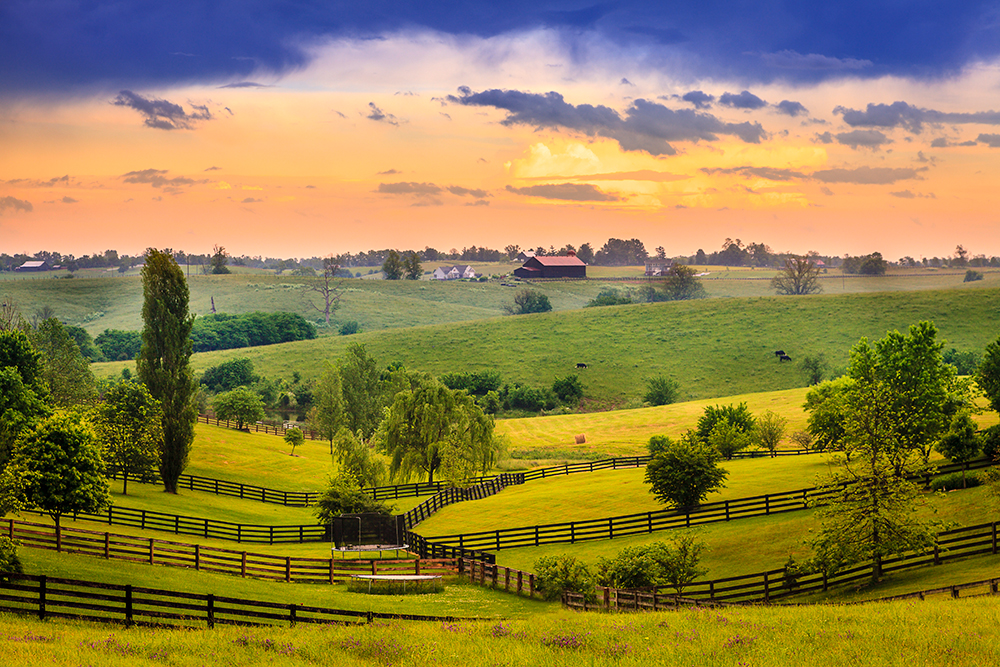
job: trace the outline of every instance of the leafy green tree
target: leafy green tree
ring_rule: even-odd
[[[378,513],[376,514],[390,515],[394,509],[383,501],[377,500],[363,491],[356,481],[349,475],[342,474],[330,478],[327,487],[321,494],[313,508],[313,514],[321,524],[330,524],[334,518],[343,514]]]
[[[105,359],[112,361],[118,361],[135,359],[139,354],[142,343],[142,333],[137,331],[126,331],[106,329],[94,339],[95,344],[100,350]]]
[[[319,433],[329,442],[331,456],[334,452],[334,437],[345,422],[345,412],[339,370],[337,366],[327,362],[323,372],[316,387],[315,398],[313,405],[309,412],[308,420],[312,429]]]
[[[578,404],[583,397],[584,393],[583,387],[578,376],[574,374],[563,378],[556,378],[553,383],[552,390],[560,402],[569,405],[573,405]]]
[[[595,599],[594,576],[587,565],[573,556],[567,555],[541,557],[534,562],[533,566],[536,576],[536,588],[545,600],[558,600],[564,592],[584,594],[589,601]]]
[[[631,295],[628,291],[623,292],[613,287],[603,287],[593,299],[584,305],[587,307],[594,307],[633,304],[633,299]]]
[[[812,386],[820,384],[823,380],[827,365],[824,357],[821,353],[814,356],[810,355],[803,357],[800,365],[806,376],[807,385]]]
[[[253,361],[244,357],[238,357],[206,369],[200,379],[200,384],[207,386],[211,391],[216,392],[230,390],[240,386],[250,386],[259,379],[254,373]]]
[[[688,431],[680,440],[674,441],[668,438],[655,436],[650,440],[649,449],[653,457],[646,467],[645,480],[651,487],[650,491],[662,503],[671,505],[677,508],[688,508],[697,506],[711,493],[723,487],[729,472],[719,466],[720,455],[716,450],[697,437],[692,431]]]
[[[975,376],[976,383],[988,399],[991,407],[994,411],[1000,412],[1000,336],[986,347],[983,357]]]
[[[0,536],[0,573],[23,573],[23,564],[17,552],[18,543],[6,536]],[[6,582],[10,580],[0,575],[0,581]]]
[[[144,299],[143,312],[143,343],[137,363],[138,377],[149,389],[151,395],[160,402],[163,415],[159,470],[167,492],[176,493],[178,480],[186,465],[193,436],[197,414],[193,399],[196,389],[189,363],[192,347],[190,336],[194,321],[188,310],[189,292],[183,273],[170,254],[149,248],[142,272]]]
[[[119,471],[123,477],[123,495],[127,495],[128,474],[147,475],[155,471],[159,457],[159,445],[161,441],[162,413],[159,402],[152,397],[145,385],[132,381],[122,381],[113,385],[105,392],[103,400],[96,409],[96,430],[102,446],[102,455],[105,461]]]
[[[28,507],[36,507],[49,514],[60,531],[62,515],[79,512],[96,513],[106,508],[110,503],[108,484],[105,474],[105,466],[95,434],[79,415],[61,414],[48,418],[19,440],[12,459],[4,472],[2,486],[13,491],[18,502]]]
[[[342,427],[335,436],[333,458],[341,471],[348,475],[363,487],[374,487],[382,485],[385,481],[387,476],[386,466],[382,460],[373,455],[372,449],[347,429]]]
[[[742,402],[736,406],[731,405],[723,406],[706,406],[697,424],[696,431],[699,438],[706,442],[719,422],[726,422],[740,433],[748,435],[752,431],[754,424],[754,419],[745,402]]]
[[[0,472],[4,468],[13,451],[15,442],[20,435],[32,429],[38,420],[50,416],[51,410],[47,404],[48,390],[44,382],[41,355],[32,345],[24,330],[16,328],[0,330]]]
[[[936,449],[943,455],[954,462],[964,464],[962,473],[964,489],[967,485],[966,474],[968,462],[978,456],[982,449],[982,441],[976,430],[976,424],[967,410],[962,410],[953,417],[948,431],[937,444]]]
[[[422,274],[422,267],[419,255],[415,252],[410,251],[402,260],[402,265],[405,279],[410,280],[419,280]]]
[[[363,344],[350,343],[338,363],[345,421],[348,428],[352,433],[360,432],[365,439],[370,438],[381,421],[383,404],[381,383],[382,373],[376,361],[368,352]]]
[[[227,274],[232,273],[228,267],[229,256],[224,247],[217,245],[213,249],[213,254],[211,258],[212,274]]]
[[[919,490],[906,476],[920,471],[919,453],[900,444],[897,439],[898,425],[894,407],[895,396],[890,384],[869,371],[873,361],[867,344],[852,350],[851,374],[857,383],[846,395],[844,426],[845,449],[851,453],[850,458],[841,457],[839,469],[824,484],[830,495],[822,500],[816,511],[822,525],[812,543],[815,566],[830,574],[845,566],[867,561],[873,564],[873,581],[880,579],[882,560],[887,556],[930,547],[934,544],[935,525],[917,517]]]
[[[822,291],[822,287],[819,283],[820,270],[812,261],[804,257],[793,257],[785,260],[784,266],[771,281],[770,286],[780,295],[805,295],[818,293]]]
[[[806,396],[806,401],[803,407],[809,414],[807,419],[808,431],[812,436],[815,447],[820,451],[840,450],[844,448],[845,434],[843,421],[846,409],[845,403],[848,393],[854,385],[854,380],[846,376],[825,382],[810,389]]]
[[[599,585],[626,589],[655,587],[668,585],[674,588],[678,595],[683,594],[684,588],[708,571],[699,567],[701,554],[705,548],[704,544],[696,539],[689,531],[674,535],[667,541],[659,541],[651,544],[624,548],[613,559],[599,558],[596,580]]]
[[[494,425],[493,418],[485,414],[464,391],[454,391],[436,382],[428,382],[414,389],[400,392],[389,408],[376,436],[381,450],[391,457],[390,470],[393,477],[409,478],[418,471],[426,473],[429,482],[433,482],[435,472],[441,470],[446,480],[459,481],[490,470],[498,455],[498,442],[493,433]]]
[[[707,295],[703,286],[696,276],[696,271],[687,265],[675,263],[665,273],[665,279],[662,285],[662,291],[667,301],[685,300],[705,298]]]
[[[676,402],[680,396],[680,386],[678,382],[672,378],[664,375],[660,375],[647,380],[647,390],[643,396],[643,400],[653,406],[667,405]]]
[[[290,456],[294,456],[294,451],[296,447],[304,444],[305,438],[302,430],[296,427],[286,429],[283,440],[291,447]]]
[[[399,253],[395,250],[390,250],[387,255],[382,267],[383,274],[386,280],[399,280],[403,277],[404,271],[404,265]]]
[[[64,407],[92,403],[96,397],[96,383],[88,361],[82,354],[76,343],[59,320],[50,317],[41,321],[31,335],[33,345],[42,353],[43,376],[49,388],[50,399],[57,406]]]
[[[77,345],[82,355],[90,362],[102,362],[106,360],[100,348],[96,346],[95,341],[88,331],[79,326],[64,325],[66,332],[73,340]]]
[[[258,394],[248,387],[238,387],[230,391],[219,394],[212,401],[212,407],[218,419],[237,422],[237,428],[242,430],[246,424],[254,423],[263,419],[265,415],[263,402]]]
[[[509,315],[517,315],[548,312],[552,310],[552,306],[547,296],[535,290],[525,288],[515,294],[513,304],[505,304],[502,309]]]
[[[725,420],[718,420],[706,440],[707,444],[715,449],[727,460],[731,460],[735,453],[748,447],[751,443],[751,435],[754,430],[743,431],[733,424]]]
[[[751,441],[755,444],[769,451],[772,457],[776,456],[776,450],[785,434],[787,420],[770,410],[766,410],[756,421],[752,430]]]

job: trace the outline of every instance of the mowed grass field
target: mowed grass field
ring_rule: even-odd
[[[250,357],[258,374],[288,378],[298,370],[306,380],[319,376],[323,360],[336,360],[349,342],[363,343],[382,364],[399,361],[408,367],[437,375],[455,371],[498,369],[506,382],[520,382],[535,386],[549,386],[555,378],[577,373],[585,389],[584,411],[640,406],[648,378],[660,375],[674,377],[680,384],[682,401],[804,387],[806,377],[799,364],[804,357],[824,355],[831,372],[843,372],[850,348],[863,336],[875,341],[891,329],[903,330],[922,319],[935,322],[941,339],[959,350],[981,352],[1000,332],[1000,288],[978,287],[891,293],[718,299],[594,308],[429,326],[419,326],[262,347],[197,354],[191,358],[196,372],[234,357]],[[118,375],[126,362],[94,365],[98,375]],[[772,352],[785,350],[794,362],[781,364]],[[587,363],[587,369],[576,369],[577,363]]]

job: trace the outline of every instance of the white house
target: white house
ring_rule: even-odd
[[[470,266],[461,266],[439,267],[432,273],[432,279],[437,280],[453,280],[462,278],[473,279],[477,277],[475,270]]]

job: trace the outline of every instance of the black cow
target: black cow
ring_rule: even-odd
[[[785,356],[785,351],[783,350],[777,350],[773,352],[775,356],[781,358],[779,357]]]
[[[585,363],[577,363],[576,366],[576,368],[580,369],[581,368],[588,368],[588,365]]]
[[[779,357],[779,362],[790,361],[788,362],[792,361],[791,357],[785,354],[781,354]]]

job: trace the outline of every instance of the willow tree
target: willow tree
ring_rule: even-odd
[[[142,274],[144,296],[142,346],[137,363],[138,376],[162,407],[162,437],[159,450],[159,470],[166,492],[177,493],[177,482],[187,463],[197,415],[193,400],[196,387],[189,364],[192,347],[190,335],[194,320],[188,311],[189,292],[183,273],[170,254],[150,248],[147,252]]]
[[[430,382],[397,394],[376,434],[379,448],[391,457],[390,472],[393,478],[409,478],[416,473],[426,473],[428,482],[433,482],[436,471],[448,480],[459,481],[487,472],[495,462],[499,452],[498,442],[494,436],[494,422],[492,417],[485,414],[466,392],[450,389],[436,382]]]

